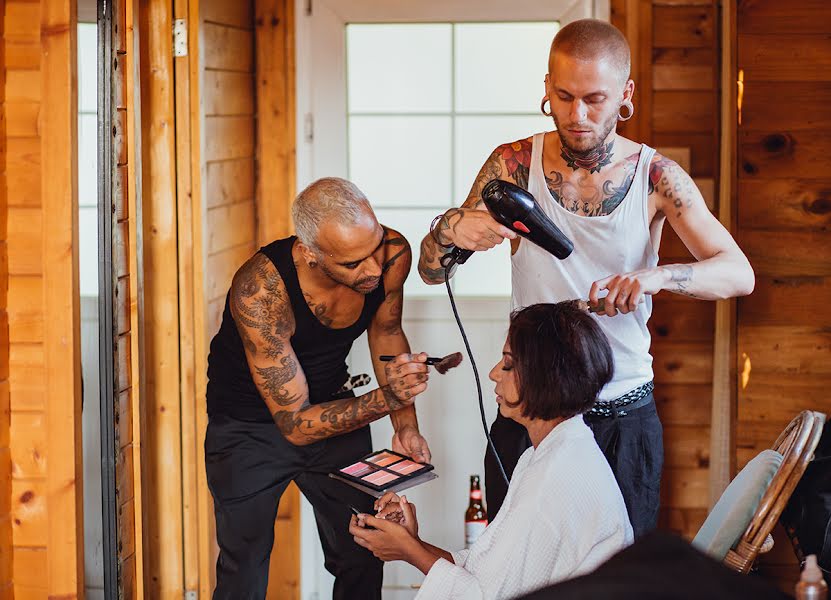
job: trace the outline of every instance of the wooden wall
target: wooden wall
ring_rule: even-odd
[[[739,0],[737,14],[738,68],[743,71],[743,95],[738,128],[737,235],[756,271],[756,289],[750,297],[740,299],[737,325],[740,380],[738,393],[737,460],[739,467],[773,442],[787,423],[803,408],[831,414],[828,390],[831,385],[831,316],[825,308],[831,295],[831,86],[831,11],[826,0],[806,0],[796,3],[783,3],[776,0]],[[792,594],[797,571],[787,538],[779,534],[773,554],[761,560],[762,572],[775,578]]]
[[[11,515],[11,486],[10,415],[9,356],[9,322],[7,308],[7,298],[9,275],[7,233],[8,192],[6,183],[7,179],[6,166],[7,148],[5,84],[5,13],[0,20],[0,36],[4,43],[0,43],[0,156],[2,160],[0,164],[0,599],[13,598],[13,543]]]
[[[713,190],[718,188],[719,125],[719,10],[715,0],[612,0],[612,22],[627,35],[633,54],[632,76],[635,82],[635,117],[619,130],[624,136],[653,146],[686,168],[696,181],[711,209],[716,209]],[[695,300],[663,292],[655,297],[650,329],[653,339],[656,402],[664,427],[665,464],[662,484],[660,526],[692,538],[706,516],[709,503],[710,413],[712,390],[715,303]],[[665,226],[660,250],[661,264],[694,261],[692,257],[669,226]]]
[[[11,486],[4,469],[2,489],[11,491],[14,596],[19,599],[50,596],[72,598],[83,594],[83,546],[80,415],[80,354],[77,237],[77,156],[76,7],[73,1],[7,2],[3,4],[4,112],[5,177],[0,184],[6,204],[1,211],[8,228],[8,332],[10,435],[3,435],[0,445],[11,447]],[[7,547],[2,547],[3,564],[8,567]],[[0,522],[9,505],[0,503]],[[3,568],[1,579],[8,582],[8,570]]]

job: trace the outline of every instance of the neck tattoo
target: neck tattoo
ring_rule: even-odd
[[[581,168],[588,170],[590,173],[599,172],[601,168],[611,163],[613,154],[612,147],[613,149],[614,139],[606,145],[602,144],[596,148],[584,153],[579,153],[563,147],[561,152],[561,156],[569,167],[576,171]]]

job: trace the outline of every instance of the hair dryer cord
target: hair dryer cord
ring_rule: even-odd
[[[462,337],[473,371],[477,387],[479,406],[482,425],[487,439],[489,448],[495,459],[501,474],[507,486],[510,482],[498,453],[489,432],[484,409],[482,389],[480,379],[474,357],[456,306],[449,279],[449,274],[453,265],[452,264],[445,268],[445,282],[452,309]]]

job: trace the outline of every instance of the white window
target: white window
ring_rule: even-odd
[[[423,285],[416,271],[420,242],[436,215],[464,201],[480,167],[495,147],[551,128],[551,120],[539,114],[548,49],[559,24],[550,22],[430,23],[354,23],[346,25],[346,57],[348,176],[367,194],[381,222],[401,231],[414,247],[414,266],[405,288],[409,296],[445,294],[444,287]],[[495,251],[471,257],[452,280],[456,294],[472,296],[504,296],[510,294],[509,245],[505,243]]]

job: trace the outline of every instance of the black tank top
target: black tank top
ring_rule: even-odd
[[[365,331],[385,297],[383,277],[377,288],[365,297],[363,309],[357,320],[348,327],[335,329],[324,326],[310,310],[302,293],[292,257],[292,249],[296,238],[292,236],[272,243],[260,249],[261,253],[268,257],[278,270],[288,294],[295,321],[295,332],[290,341],[307,379],[310,404],[318,404],[332,399],[349,377],[345,360],[355,339]],[[220,329],[211,342],[208,363],[207,407],[209,416],[226,415],[245,421],[269,422],[272,418],[251,376],[241,340],[229,307],[229,295],[227,295]]]

